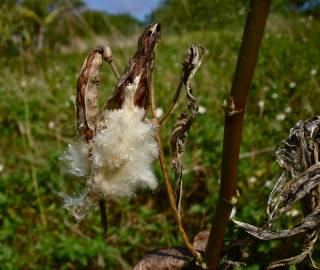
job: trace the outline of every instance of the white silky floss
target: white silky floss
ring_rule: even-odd
[[[69,209],[78,220],[81,220],[89,209],[93,206],[93,202],[103,199],[110,200],[115,200],[132,197],[138,188],[146,188],[155,189],[157,186],[157,181],[152,169],[152,163],[158,156],[158,146],[154,136],[155,134],[155,126],[151,121],[145,120],[145,110],[134,105],[134,95],[139,83],[140,76],[137,76],[133,83],[127,86],[125,93],[125,100],[121,109],[112,111],[107,110],[103,112],[98,123],[98,127],[106,127],[97,130],[96,134],[92,141],[92,153],[89,160],[89,148],[85,141],[76,144],[70,145],[61,158],[67,163],[68,171],[76,176],[86,176],[86,187],[83,193],[74,198],[61,194],[65,201],[65,207]],[[89,166],[91,158],[91,168]]]

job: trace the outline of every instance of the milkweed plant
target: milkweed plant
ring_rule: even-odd
[[[135,266],[133,270],[162,269],[231,269],[237,266],[246,266],[248,258],[253,259],[258,243],[255,239],[268,241],[280,239],[288,239],[284,245],[290,249],[292,236],[304,235],[304,242],[301,254],[286,259],[274,260],[265,263],[266,270],[298,263],[309,256],[313,268],[319,269],[312,258],[312,252],[318,237],[320,225],[320,174],[319,169],[320,117],[298,122],[290,131],[289,137],[276,148],[277,161],[283,170],[270,195],[267,205],[267,218],[260,228],[235,219],[231,214],[235,208],[239,194],[236,189],[236,171],[239,153],[242,123],[247,98],[270,5],[268,0],[251,0],[250,6],[230,96],[223,104],[225,115],[225,129],[223,155],[221,171],[221,187],[215,217],[210,231],[201,232],[191,241],[185,231],[180,213],[183,193],[183,159],[188,133],[200,107],[190,85],[193,77],[200,66],[206,51],[200,44],[191,45],[183,59],[180,80],[169,108],[161,117],[157,117],[156,106],[156,92],[153,86],[153,73],[156,48],[160,38],[161,27],[159,23],[154,23],[146,27],[138,39],[136,52],[129,60],[124,72],[120,76],[109,47],[98,47],[88,54],[81,69],[77,84],[76,108],[77,112],[77,135],[74,140],[60,156],[66,167],[66,171],[84,181],[84,188],[80,194],[73,196],[60,192],[64,205],[79,222],[95,205],[99,204],[102,223],[106,232],[107,227],[105,201],[132,198],[142,188],[156,189],[158,182],[152,170],[153,162],[159,158],[170,206],[180,236],[186,248],[170,248],[157,250],[143,257]],[[170,116],[181,94],[185,87],[186,106],[175,122],[172,132],[170,142],[174,180],[170,180],[162,146],[160,128]],[[108,64],[117,79],[117,83],[111,96],[107,100],[101,110],[97,107],[101,67],[104,63]],[[276,226],[276,220],[292,209],[295,202],[301,202],[303,210],[302,217],[293,228],[280,228]],[[245,236],[231,243],[221,251],[225,231],[229,220],[245,232]],[[243,249],[253,252],[250,256],[243,256]]]

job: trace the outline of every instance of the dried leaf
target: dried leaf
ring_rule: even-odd
[[[284,173],[279,179],[269,197],[267,211],[269,218],[269,222],[290,209],[294,203],[309,195],[312,190],[319,186],[320,182],[319,171],[320,165],[319,160],[320,126],[320,117],[317,116],[305,121],[299,121],[290,131],[288,138],[281,143],[276,149],[275,151],[278,163],[284,169]],[[311,204],[316,199],[312,195],[313,199],[308,203]],[[316,205],[314,204],[313,208],[309,212],[313,210]]]
[[[242,228],[246,230],[246,232],[262,240],[271,240],[291,237],[295,235],[303,233],[312,230],[316,228],[320,225],[320,208],[319,208],[315,210],[315,211],[304,218],[299,225],[289,230],[282,230],[274,231],[266,229],[262,229],[254,226],[250,224],[239,221],[233,220],[233,222]]]
[[[135,266],[133,270],[178,270],[182,268],[186,262],[190,261],[192,255],[187,249],[183,248],[168,248],[164,249],[157,250],[143,257]]]
[[[268,221],[269,229],[261,228],[242,222],[233,220],[235,223],[246,230],[250,234],[257,238],[264,240],[271,240],[291,237],[305,232],[306,236],[304,246],[301,253],[293,257],[274,262],[269,265],[268,269],[299,263],[308,255],[314,267],[317,268],[311,258],[313,248],[317,238],[320,225],[320,170],[319,155],[320,133],[320,117],[317,116],[305,121],[299,121],[290,131],[288,138],[277,147],[275,152],[279,165],[285,170],[278,180],[269,196],[267,207]],[[304,211],[304,217],[297,226],[286,230],[271,229],[275,219],[278,218],[292,208],[293,204],[299,201],[302,201],[302,207]]]
[[[311,192],[311,190],[320,184],[320,163],[317,163],[306,170],[306,171],[287,182],[281,185],[281,189],[276,192],[273,196],[268,205],[269,221],[276,218],[280,215],[286,212],[291,209],[293,204],[301,199]]]
[[[222,264],[225,270],[226,269],[234,269],[234,267],[245,267],[246,265],[246,263],[238,261],[235,261],[224,258],[221,263],[222,263]]]
[[[179,214],[180,214],[182,191],[183,182],[182,184],[183,157],[185,150],[185,144],[186,146],[188,132],[195,118],[198,111],[199,106],[196,98],[191,94],[192,92],[190,85],[190,81],[201,64],[204,53],[204,49],[198,45],[192,45],[189,49],[185,57],[183,65],[184,74],[183,83],[186,87],[187,95],[187,107],[185,111],[181,113],[175,123],[172,133],[170,143],[173,157],[172,160],[175,176],[175,193],[177,206]]]
[[[206,248],[210,231],[209,229],[200,232],[195,236],[193,242],[193,246],[197,251],[201,252],[205,252],[205,248]]]
[[[298,255],[285,259],[276,261],[271,263],[267,268],[268,269],[272,269],[289,265],[297,264],[304,260],[307,255],[309,255],[313,265],[314,270],[315,269],[320,269],[320,268],[316,266],[313,262],[311,257],[313,248],[317,240],[318,234],[317,232],[313,231],[312,233],[308,234],[307,235],[304,245],[303,251]]]

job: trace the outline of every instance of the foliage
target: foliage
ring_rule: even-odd
[[[96,11],[86,10],[88,11],[83,12],[83,18],[94,32],[96,34],[111,34],[115,32],[120,33],[124,35],[129,35],[129,34],[137,31],[141,25],[136,19],[127,14],[114,15],[110,15],[102,12]]]
[[[137,20],[126,14],[120,15],[109,15],[103,12],[97,11],[89,11],[81,0],[74,0],[70,1],[56,0],[35,1],[31,0],[13,1],[5,0],[0,3],[0,7],[2,11],[0,15],[0,33],[4,33],[0,37],[0,51],[3,51],[7,56],[25,52],[27,50],[33,52],[39,52],[45,49],[56,49],[63,45],[67,45],[73,42],[77,38],[87,39],[97,35],[105,36],[111,34],[115,36],[123,35],[127,35],[136,31],[140,26]]]

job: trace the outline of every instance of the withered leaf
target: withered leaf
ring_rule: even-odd
[[[315,231],[312,232],[307,234],[303,249],[301,253],[295,256],[289,258],[276,261],[271,263],[267,268],[268,269],[272,269],[289,265],[297,264],[301,262],[309,255],[314,269],[320,269],[320,268],[316,266],[312,259],[312,252],[314,245],[317,241],[318,233]]]
[[[312,230],[316,228],[320,225],[320,208],[318,208],[312,213],[307,216],[301,221],[299,225],[291,229],[283,230],[272,231],[272,230],[260,228],[254,226],[250,224],[235,220],[233,220],[233,222],[242,228],[246,230],[246,232],[262,240],[271,240],[284,238],[291,237],[295,235],[299,234]]]
[[[185,85],[187,93],[186,97],[187,99],[187,107],[185,111],[181,113],[175,123],[172,133],[170,143],[173,157],[172,162],[175,175],[175,193],[177,206],[179,214],[180,214],[182,191],[183,182],[182,184],[183,157],[185,150],[185,144],[186,146],[188,132],[196,116],[199,107],[197,99],[191,94],[192,92],[190,85],[190,81],[201,64],[204,53],[204,49],[198,45],[192,45],[188,50],[183,65],[184,76],[183,79],[183,84]]]
[[[317,116],[305,121],[299,121],[290,131],[288,138],[283,141],[276,149],[275,151],[278,163],[284,170],[284,172],[277,182],[273,190],[269,196],[267,211],[270,222],[277,217],[291,208],[293,203],[297,202],[303,198],[304,200],[303,204],[308,204],[309,213],[313,210],[319,202],[317,203],[314,201],[320,201],[314,195],[310,195],[316,189],[319,188],[320,181],[319,172],[320,165],[319,161],[320,125],[320,117]]]
[[[201,252],[205,252],[205,248],[206,248],[210,231],[209,229],[200,232],[195,236],[193,242],[193,246],[197,251]]]
[[[192,255],[187,249],[183,248],[166,248],[164,249],[160,249],[152,252],[143,257],[135,266],[133,270],[177,270],[182,269],[185,263],[191,259]]]
[[[318,116],[304,121],[299,121],[290,131],[288,138],[278,145],[275,151],[277,161],[283,169],[283,173],[278,180],[269,196],[267,207],[268,221],[265,225],[269,225],[269,229],[265,226],[258,228],[252,225],[242,222],[233,220],[234,222],[256,238],[264,240],[270,240],[287,238],[301,234],[305,235],[305,240],[302,252],[293,257],[276,261],[270,264],[268,269],[299,263],[308,255],[309,256],[314,268],[318,269],[314,264],[311,256],[314,245],[317,239],[320,223],[320,167],[319,158],[320,130],[320,117]],[[275,220],[290,210],[297,201],[301,202],[304,217],[297,226],[285,230],[273,229]]]
[[[313,165],[300,175],[297,176],[282,185],[282,187],[273,197],[270,201],[268,205],[268,211],[273,219],[286,212],[291,208],[293,204],[301,199],[311,192],[310,191],[320,184],[320,163],[316,163],[318,164]],[[274,213],[276,209],[277,213]]]

